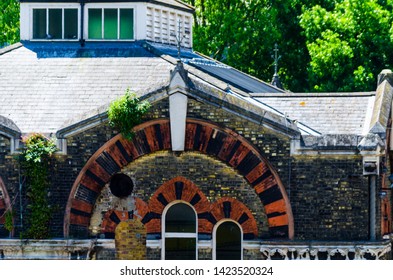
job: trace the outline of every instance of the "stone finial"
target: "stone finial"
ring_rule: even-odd
[[[385,69],[381,71],[381,72],[378,76],[377,86],[379,86],[382,82],[386,80],[392,85],[393,85],[393,74],[391,70],[389,69]]]
[[[276,87],[282,89],[284,89],[279,77],[278,74],[274,74],[272,80],[271,84]]]

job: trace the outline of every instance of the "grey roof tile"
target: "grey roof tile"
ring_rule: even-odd
[[[321,134],[349,134],[364,135],[368,132],[367,121],[367,116],[372,110],[372,106],[375,96],[375,92],[366,92],[364,93],[325,93],[299,94],[295,93],[273,94],[252,94],[253,98],[259,102],[263,106],[270,108],[270,110],[286,115],[290,119],[295,120],[304,124]]]
[[[23,133],[37,132],[46,133],[56,132],[66,120],[94,109],[103,105],[107,105],[110,101],[123,94],[127,88],[139,92],[144,89],[150,88],[155,84],[161,84],[169,80],[169,71],[173,69],[173,65],[158,57],[115,57],[93,58],[38,58],[36,53],[25,47],[19,47],[0,55],[0,97],[1,103],[7,106],[0,106],[0,114],[14,121]]]

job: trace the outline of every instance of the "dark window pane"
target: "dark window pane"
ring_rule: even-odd
[[[64,39],[77,39],[78,37],[78,10],[76,9],[64,9]]]
[[[186,204],[182,203],[177,203],[169,208],[166,214],[165,221],[165,232],[172,232],[196,233],[196,220],[195,213],[191,207]]]
[[[46,37],[46,9],[34,9],[33,12],[33,39],[45,39]]]
[[[107,39],[117,39],[118,23],[117,9],[105,9],[104,12],[104,38]]]
[[[241,235],[241,231],[238,225],[232,222],[223,222],[218,228],[216,232],[216,260],[241,260],[241,244],[242,240]]]
[[[51,39],[62,39],[62,9],[49,9],[49,31],[48,38]]]
[[[133,9],[120,9],[120,39],[132,39],[134,38],[133,33]]]
[[[89,9],[88,16],[89,16],[88,23],[88,38],[91,39],[102,39],[102,9]]]
[[[195,260],[196,258],[196,239],[194,238],[166,238],[165,241],[165,259],[168,260]]]

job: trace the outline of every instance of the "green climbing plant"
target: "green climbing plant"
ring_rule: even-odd
[[[44,239],[49,237],[49,224],[52,211],[48,199],[49,177],[49,170],[50,158],[56,150],[56,146],[53,141],[40,134],[33,134],[24,139],[24,148],[21,154],[27,185],[27,192],[28,202],[26,220],[27,225],[26,230],[22,235],[22,238]]]
[[[147,113],[151,106],[148,101],[140,101],[136,94],[127,89],[126,93],[122,96],[112,102],[109,107],[108,112],[109,124],[113,127],[119,130],[123,137],[129,140],[132,140],[134,136],[133,127],[134,127],[142,122],[142,117]]]
[[[14,222],[13,217],[14,219],[14,212],[10,209],[5,212],[5,221],[4,226],[6,230],[10,233],[10,238],[12,233],[12,232],[14,228]]]

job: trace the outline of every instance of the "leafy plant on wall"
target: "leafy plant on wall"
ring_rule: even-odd
[[[26,230],[21,237],[25,238],[44,239],[49,237],[49,224],[51,217],[52,210],[49,204],[48,198],[50,158],[56,150],[56,146],[53,141],[40,134],[33,134],[23,140],[25,146],[21,154],[27,185],[27,195],[29,203],[27,207],[27,214],[26,221],[27,225]]]
[[[6,230],[9,232],[9,236],[11,237],[13,233],[14,225],[14,212],[10,209],[8,209],[5,213],[5,221],[4,225]]]
[[[111,103],[109,107],[108,112],[109,124],[113,127],[119,130],[123,137],[131,141],[134,136],[133,127],[134,127],[142,122],[142,118],[148,111],[151,105],[148,101],[140,101],[136,94],[127,89],[126,93],[122,96]]]

